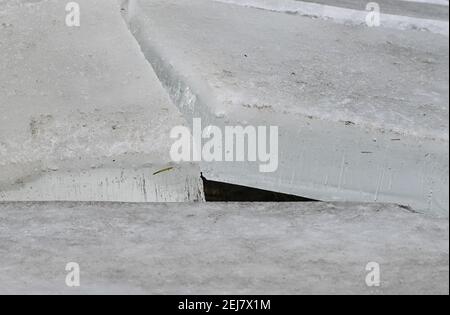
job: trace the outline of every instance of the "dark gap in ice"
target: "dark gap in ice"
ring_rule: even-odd
[[[211,181],[202,176],[204,186],[205,198],[207,202],[314,202],[318,200],[309,199],[304,197],[286,194],[249,187],[215,181]]]

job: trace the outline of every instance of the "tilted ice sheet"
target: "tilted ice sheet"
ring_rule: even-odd
[[[393,202],[412,206],[421,211],[448,216],[449,199],[448,190],[448,99],[448,38],[431,33],[339,24],[332,22],[209,1],[148,1],[130,0],[125,14],[131,30],[174,101],[190,120],[195,117],[203,118],[203,125],[275,125],[280,127],[280,165],[276,173],[261,174],[254,163],[204,163],[201,168],[207,178],[249,186],[295,194],[319,200],[328,200]]]
[[[68,27],[65,22],[67,1],[49,0],[45,1],[0,1],[0,189],[9,190],[12,184],[20,186],[43,176],[51,176],[39,184],[51,194],[48,182],[61,182],[61,175],[51,175],[47,173],[87,171],[91,169],[98,173],[98,169],[116,169],[118,181],[122,180],[120,169],[130,169],[132,174],[142,167],[147,169],[146,173],[168,167],[171,161],[169,156],[170,144],[169,131],[173,126],[184,124],[182,117],[170,100],[151,67],[143,56],[136,41],[130,34],[120,14],[120,8],[117,1],[103,0],[77,0],[81,7],[81,27]],[[99,185],[107,179],[107,174],[96,180],[90,175],[82,180]],[[179,174],[181,181],[184,187],[184,177]],[[195,173],[189,171],[189,178]],[[197,170],[195,177],[199,182]],[[26,191],[23,196],[26,200]]]

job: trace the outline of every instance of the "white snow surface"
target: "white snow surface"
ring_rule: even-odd
[[[171,101],[131,35],[120,14],[120,7],[116,1],[104,0],[80,0],[81,12],[81,27],[69,28],[65,23],[67,1],[58,0],[36,1],[1,0],[0,5],[0,188],[0,199],[15,200],[39,200],[39,194],[46,200],[65,198],[76,200],[73,196],[83,189],[88,193],[80,200],[104,200],[106,194],[112,195],[118,189],[125,195],[125,186],[145,193],[145,184],[153,181],[152,173],[171,165],[169,132],[173,126],[186,124],[181,115]],[[178,175],[180,187],[185,188],[186,182],[194,182],[191,193],[198,191],[199,171],[191,171],[189,164],[185,179],[182,171]],[[71,192],[57,193],[62,186],[68,188],[76,178],[77,183]],[[107,174],[96,177],[103,169],[110,169],[115,175],[108,179]],[[148,201],[144,197],[136,199],[119,199],[112,201]],[[143,178],[144,186],[136,178],[136,173],[140,176],[151,173]],[[105,188],[109,181],[118,187],[113,189]],[[97,197],[91,197],[96,188],[101,191]],[[173,200],[189,200],[184,195]],[[164,198],[160,201],[172,201]],[[159,177],[166,177],[167,172]],[[152,194],[155,188],[151,185]],[[129,191],[130,196],[136,193]]]

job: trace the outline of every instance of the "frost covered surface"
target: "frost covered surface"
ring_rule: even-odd
[[[375,204],[370,205],[309,203],[291,204],[145,204],[77,203],[0,203],[0,293],[135,294],[385,294],[449,294],[449,228],[447,219],[437,219],[413,213],[400,207]],[[81,288],[66,288],[64,266],[74,260],[81,267]],[[370,262],[380,263],[382,285],[378,288],[366,287],[366,265]]]
[[[207,163],[201,166],[205,176],[210,179],[294,194],[321,200],[388,202],[409,205],[420,211],[448,216],[449,202],[448,185],[448,117],[449,109],[448,38],[427,32],[405,31],[337,24],[333,22],[209,1],[148,1],[130,0],[126,14],[131,30],[174,101],[189,119],[202,117],[204,125],[280,125],[280,167],[275,174],[262,174],[250,163]]]
[[[70,176],[61,180],[68,172],[93,170],[98,173],[102,169],[116,169],[116,175],[108,179],[107,175],[97,178],[89,174],[82,179],[91,191],[96,184],[101,190],[109,181],[118,183],[117,189],[126,190],[125,186],[139,186],[139,181],[132,178],[137,169],[145,168],[142,174],[155,171],[168,166],[170,145],[169,131],[173,126],[184,124],[182,117],[165,92],[155,74],[143,56],[136,41],[130,34],[120,14],[120,8],[117,2],[108,0],[78,1],[82,9],[80,28],[69,28],[65,23],[67,1],[54,0],[42,1],[2,1],[0,5],[0,173],[0,199],[22,200],[32,198],[36,192],[27,196],[28,187],[23,185],[37,180],[31,189],[45,190],[44,194],[50,193],[58,183],[70,182]],[[182,188],[193,172],[186,175],[179,174]],[[147,184],[153,181],[152,176],[146,177]],[[38,178],[48,185],[40,187]],[[130,182],[123,181],[123,171]],[[98,197],[84,200],[105,200]],[[194,178],[199,181],[198,169]]]

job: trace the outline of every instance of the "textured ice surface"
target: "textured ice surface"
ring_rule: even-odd
[[[152,35],[151,39],[167,53],[163,57],[177,63],[176,57],[186,57],[184,68],[190,67],[194,76],[205,80],[218,97],[226,97],[229,103],[221,110],[230,111],[236,106],[251,106],[270,107],[279,112],[285,110],[292,114],[301,114],[334,121],[352,121],[360,125],[414,135],[448,140],[448,39],[437,35],[340,26],[330,22],[318,21],[246,8],[234,7],[207,1],[140,1],[152,30],[145,30]],[[178,23],[169,23],[172,18]],[[272,23],[263,23],[269,19]]]
[[[448,38],[427,32],[405,31],[337,24],[333,22],[202,0],[184,1],[147,1],[131,0],[127,15],[133,33],[175,102],[188,117],[202,117],[205,125],[280,125],[280,167],[277,173],[262,175],[255,167],[243,163],[202,165],[204,173],[214,179],[325,200],[379,201],[406,204],[420,210],[448,216],[448,122],[449,107]]]
[[[139,199],[132,190],[149,185],[149,196],[153,196],[156,189],[163,195],[160,178],[156,179],[152,173],[170,165],[170,144],[169,131],[173,126],[184,124],[182,117],[170,100],[150,66],[143,56],[136,41],[130,34],[120,14],[118,3],[110,0],[78,1],[81,6],[81,27],[68,28],[65,23],[67,1],[51,0],[47,1],[0,1],[0,191],[0,199],[15,200],[61,200],[167,201],[193,200],[199,198],[199,171],[189,165],[185,166],[187,172],[177,170],[178,181],[170,179],[166,196],[180,194],[176,197],[146,198],[142,188]],[[186,182],[193,184],[185,192]],[[110,177],[103,169],[111,169]],[[171,176],[169,171],[159,177]],[[117,199],[119,195],[130,196]],[[144,185],[139,177],[144,176]]]
[[[0,293],[107,294],[357,294],[449,294],[449,228],[447,219],[437,219],[413,213],[399,207],[374,204],[370,205],[309,203],[291,204],[149,204],[145,205],[96,203],[92,204],[68,203],[21,204],[0,204]],[[65,265],[73,260],[81,267],[81,288],[68,288],[65,284]],[[370,262],[378,262],[381,268],[381,288],[366,287],[366,265]]]

